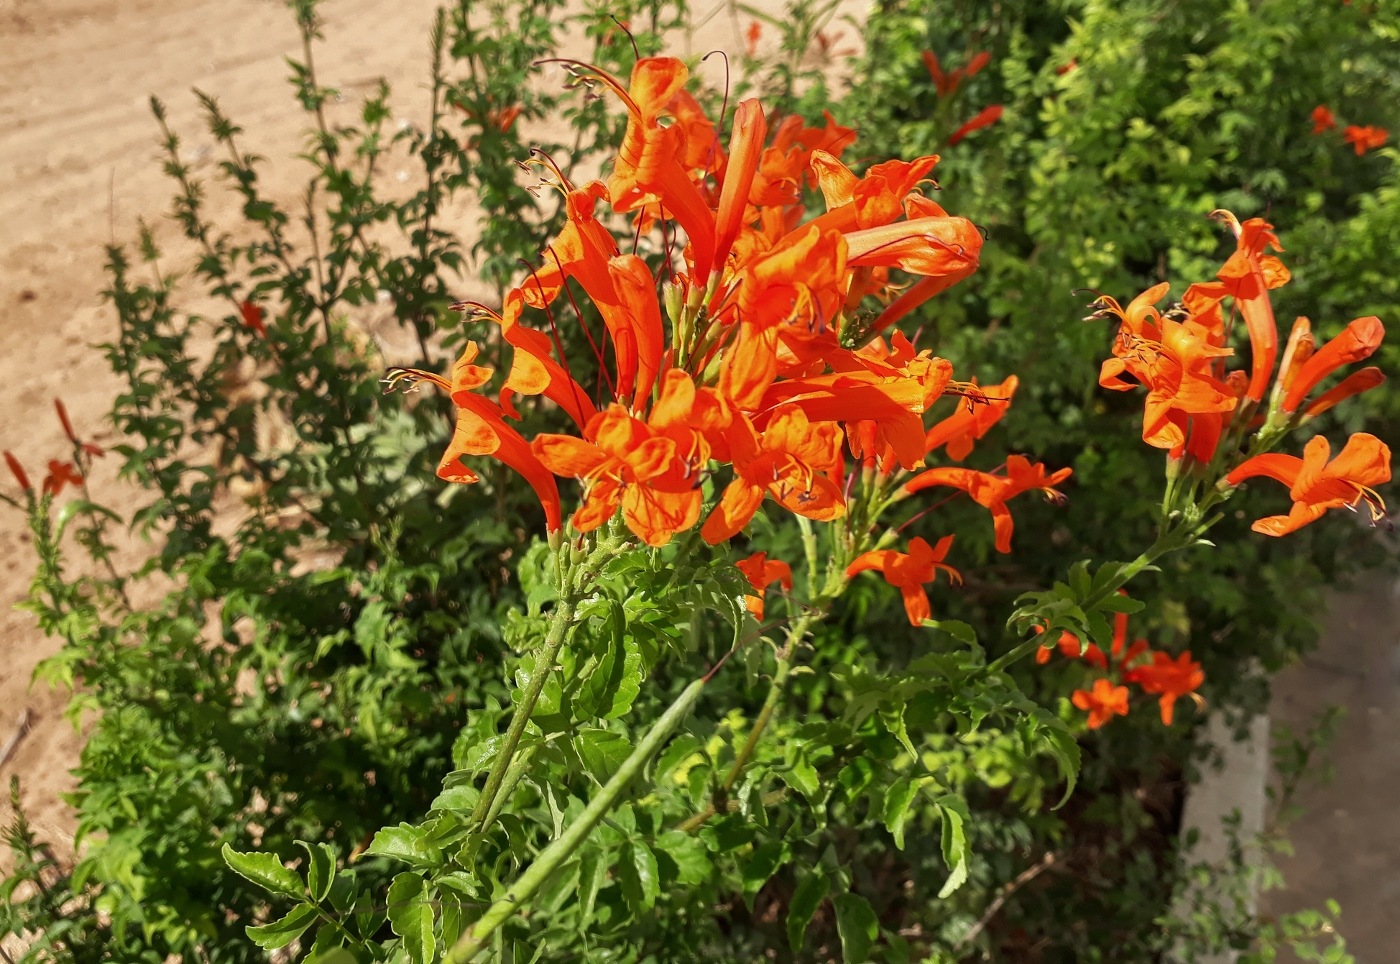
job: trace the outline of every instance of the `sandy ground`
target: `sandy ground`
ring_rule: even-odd
[[[0,448],[14,450],[36,476],[49,458],[64,457],[67,448],[52,409],[53,398],[64,398],[80,433],[104,444],[114,440],[104,420],[117,384],[91,344],[112,337],[115,321],[100,299],[104,243],[131,239],[137,215],[153,221],[170,206],[171,187],[159,170],[157,130],[146,102],[152,92],[162,96],[190,159],[204,158],[209,148],[191,86],[217,94],[226,112],[251,133],[250,146],[277,162],[264,181],[275,197],[288,202],[299,192],[302,171],[289,159],[300,147],[303,120],[285,89],[285,58],[300,46],[290,16],[275,0],[0,0],[0,301],[0,355],[12,370],[6,419],[0,426]],[[1304,798],[1313,811],[1294,830],[1298,856],[1288,867],[1294,888],[1269,900],[1270,909],[1315,905],[1328,896],[1338,896],[1362,961],[1394,960],[1393,926],[1385,910],[1400,890],[1400,827],[1394,817],[1392,789],[1400,775],[1393,736],[1396,712],[1393,629],[1399,617],[1387,585],[1376,584],[1366,598],[1386,601],[1388,609],[1342,597],[1336,610],[1369,618],[1363,661],[1350,649],[1358,631],[1339,616],[1317,661],[1284,678],[1275,714],[1300,725],[1323,702],[1344,702],[1353,707],[1335,753],[1339,782]],[[66,696],[29,683],[34,664],[56,648],[38,633],[31,615],[12,608],[25,594],[33,560],[23,524],[13,512],[0,520],[0,749],[26,714],[30,726],[0,774],[22,776],[24,803],[39,831],[61,843],[71,832],[73,819],[61,799],[82,742],[61,714]],[[334,0],[326,5],[327,37],[317,56],[322,81],[345,92],[348,112],[380,74],[394,83],[396,108],[412,117],[427,102],[423,88],[427,29],[438,0]],[[93,478],[96,496],[121,510],[134,503],[107,463]],[[738,49],[732,20],[716,15],[695,42]],[[156,225],[175,258],[181,247],[169,225]],[[236,206],[221,197],[210,208],[217,217],[232,214]]]
[[[104,444],[114,440],[105,418],[117,383],[91,345],[114,337],[115,316],[102,302],[104,243],[131,240],[138,215],[154,223],[170,206],[171,189],[158,164],[159,133],[147,103],[153,91],[165,100],[188,157],[198,160],[210,152],[191,86],[217,94],[225,110],[255,136],[258,151],[279,161],[267,180],[274,197],[294,199],[303,174],[289,158],[299,148],[302,119],[285,90],[285,58],[300,46],[292,19],[282,5],[266,0],[221,0],[193,3],[168,0],[0,0],[0,222],[6,226],[0,238],[0,357],[8,359],[13,379],[0,439],[39,477],[48,458],[66,458],[67,446],[54,413],[53,399],[63,398],[80,433]],[[3,770],[22,776],[24,803],[39,831],[62,840],[73,824],[59,794],[72,786],[67,770],[76,760],[81,738],[61,716],[65,695],[29,681],[34,664],[56,648],[36,631],[32,615],[12,609],[26,591],[33,558],[23,521],[8,511],[0,524],[0,747],[28,710],[30,728]],[[350,101],[381,73],[397,80],[403,98],[426,102],[419,91],[434,0],[408,0],[393,5],[394,29],[385,29],[386,4],[365,0],[338,0],[328,5],[327,41],[319,57],[324,82],[342,88]],[[121,510],[134,504],[132,492],[115,479],[111,459],[94,473],[94,496]],[[175,262],[183,248],[172,225],[155,223]],[[220,197],[210,207],[215,216],[232,214],[235,205]]]

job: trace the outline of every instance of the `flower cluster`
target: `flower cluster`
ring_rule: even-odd
[[[495,377],[470,342],[448,377],[411,369],[390,369],[389,386],[427,380],[448,391],[458,407],[457,431],[439,466],[439,476],[458,483],[478,481],[463,457],[491,455],[518,471],[539,495],[551,534],[565,525],[558,477],[582,483],[582,502],[569,521],[576,531],[589,533],[617,515],[642,542],[657,547],[694,528],[715,545],[745,530],[766,499],[807,520],[840,520],[854,501],[883,508],[932,485],[961,489],[992,512],[1000,551],[1009,551],[1012,525],[1005,501],[1032,488],[1051,490],[1069,471],[1051,473],[1017,455],[1006,461],[1006,475],[949,467],[919,471],[935,449],[958,461],[1005,411],[1016,388],[1014,376],[993,389],[953,380],[952,364],[916,347],[891,325],[976,270],[983,237],[969,220],[950,215],[922,192],[938,157],[879,162],[858,177],[840,159],[855,133],[830,119],[814,128],[791,116],[772,126],[755,99],[737,104],[727,145],[686,86],[687,70],[678,59],[656,57],[639,60],[628,85],[588,65],[568,63],[578,80],[614,93],[629,113],[625,135],[608,177],[576,187],[547,156],[533,164],[563,197],[568,220],[520,286],[507,293],[500,308],[461,303],[474,319],[488,321],[512,354],[503,384],[493,397],[482,391]],[[909,616],[917,625],[930,611],[921,587],[941,567],[951,536],[933,548],[916,538],[906,554],[881,546],[851,563],[850,574],[877,567],[904,593]],[[582,317],[575,290],[601,315],[604,337],[590,340],[598,366],[596,385],[582,383],[566,363],[558,317],[567,308]],[[527,395],[546,398],[573,424],[574,432],[521,436],[517,404]],[[781,562],[754,559],[745,564],[756,591],[791,574]],[[609,228],[608,214],[634,218],[633,250],[623,251]],[[637,254],[644,235],[660,229],[660,271]],[[946,394],[954,407],[929,427],[924,418]],[[819,191],[825,209],[808,217],[803,192]]]
[[[1157,696],[1162,723],[1169,726],[1173,722],[1175,701],[1184,695],[1200,701],[1195,692],[1205,680],[1200,664],[1192,660],[1190,650],[1173,657],[1168,653],[1153,650],[1144,638],[1128,643],[1128,614],[1119,612],[1115,617],[1114,635],[1108,655],[1094,643],[1084,646],[1077,637],[1067,632],[1062,633],[1054,647],[1044,646],[1037,650],[1036,662],[1042,664],[1048,663],[1054,649],[1070,659],[1082,659],[1085,664],[1100,673],[1088,689],[1076,689],[1070,698],[1074,706],[1088,713],[1088,725],[1091,730],[1102,726],[1116,715],[1126,715],[1129,710],[1130,686],[1136,686],[1147,694]]]
[[[1385,506],[1374,487],[1390,480],[1390,449],[1372,434],[1356,433],[1334,461],[1327,440],[1316,437],[1306,445],[1304,459],[1268,451],[1287,433],[1348,398],[1384,383],[1384,375],[1373,366],[1357,370],[1327,391],[1313,394],[1336,370],[1372,356],[1384,336],[1384,325],[1374,315],[1353,320],[1342,332],[1318,348],[1307,318],[1297,318],[1280,354],[1280,337],[1268,292],[1289,282],[1290,271],[1268,250],[1282,250],[1271,225],[1257,217],[1241,224],[1227,212],[1214,212],[1236,235],[1237,247],[1212,282],[1190,285],[1179,303],[1162,313],[1155,306],[1166,295],[1168,284],[1160,284],[1139,295],[1125,308],[1107,296],[1097,299],[1095,317],[1112,317],[1121,321],[1111,357],[1103,363],[1099,384],[1113,390],[1148,388],[1142,435],[1147,444],[1169,451],[1169,479],[1217,482],[1224,494],[1246,479],[1264,475],[1288,484],[1294,503],[1291,513],[1257,521],[1254,531],[1281,536],[1319,518],[1327,509],[1367,503],[1374,522],[1384,517]],[[1250,368],[1229,370],[1231,326],[1236,314],[1243,320],[1251,352]]]
[[[1342,136],[1345,143],[1351,145],[1358,156],[1363,155],[1369,151],[1383,146],[1388,141],[1388,131],[1382,127],[1371,125],[1347,125],[1343,130]],[[1312,135],[1320,135],[1336,128],[1337,122],[1332,111],[1324,105],[1319,105],[1311,111]]]
[[[952,97],[964,81],[970,79],[990,63],[991,55],[985,51],[974,54],[964,66],[945,72],[936,54],[931,51],[924,51],[921,56],[939,98],[944,99]],[[996,104],[985,107],[955,130],[947,139],[948,146],[954,146],[972,132],[989,126],[999,121],[1004,111],[1003,105]]]
[[[76,434],[63,401],[55,399],[55,409],[65,435],[73,446],[75,460],[69,461],[50,459],[47,465],[48,472],[41,483],[40,492],[45,496],[57,496],[69,485],[80,487],[84,481],[80,466],[106,453],[99,445],[81,440]],[[3,457],[12,475],[27,498],[32,499],[34,488],[23,465],[13,453],[5,450]]]

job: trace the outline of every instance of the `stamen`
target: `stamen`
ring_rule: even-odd
[[[560,365],[564,368],[565,373],[569,376],[576,402],[581,410],[583,399],[579,398],[579,386],[570,369],[567,356],[564,351],[557,324],[548,302],[543,299],[544,289],[534,266],[523,258],[518,258],[517,261],[525,266],[530,273],[536,284],[549,325]]]
[[[617,396],[616,388],[607,372],[604,350],[599,346],[584,320],[581,310],[572,293],[569,283],[569,279],[554,248],[551,244],[546,249],[555,260],[561,276],[561,287],[567,295],[597,361],[602,380],[607,386],[609,392],[615,399]]]

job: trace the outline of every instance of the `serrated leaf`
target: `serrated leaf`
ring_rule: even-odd
[[[245,931],[248,937],[261,948],[267,950],[276,950],[284,947],[301,936],[316,919],[318,915],[315,907],[309,904],[299,904],[279,920],[262,925],[245,927]]]
[[[904,826],[911,805],[917,796],[922,782],[906,777],[901,777],[886,791],[883,812],[883,820],[893,839],[898,850],[904,850]]]
[[[941,845],[945,862],[949,868],[950,876],[938,893],[939,899],[945,899],[958,889],[967,879],[970,850],[965,829],[968,813],[965,801],[952,793],[939,798],[937,802],[942,819]]]
[[[651,909],[660,893],[658,868],[655,855],[645,843],[638,839],[624,845],[617,870],[624,897],[634,912]]]
[[[307,964],[361,964],[353,953],[343,948],[336,948],[308,959]]]
[[[395,877],[388,890],[386,911],[392,931],[402,939],[402,945],[414,964],[431,964],[436,958],[436,942],[433,931],[434,915],[428,882],[415,873],[405,872]]]
[[[1080,767],[1081,753],[1078,743],[1058,719],[1042,719],[1043,724],[1039,734],[1044,741],[1042,745],[1050,752],[1055,759],[1060,772],[1066,782],[1066,789],[1055,810],[1064,805],[1070,798],[1075,788]]]
[[[585,927],[592,919],[598,894],[607,876],[609,868],[606,859],[606,852],[598,849],[587,849],[580,860],[579,879],[579,927]]]
[[[906,704],[902,701],[892,705],[884,707],[880,711],[881,720],[885,727],[901,744],[909,754],[917,760],[918,754],[909,737],[904,717]]]
[[[804,761],[798,761],[788,768],[779,771],[779,775],[790,787],[810,800],[816,799],[822,790],[817,772],[814,767]]]
[[[865,964],[870,958],[870,951],[878,935],[878,920],[868,901],[859,895],[851,893],[842,893],[834,898],[838,932],[842,946],[842,956],[845,964]]]
[[[1126,613],[1130,614],[1139,612],[1144,608],[1145,604],[1139,600],[1134,599],[1128,596],[1115,593],[1106,597],[1099,605],[1102,610],[1117,613]]]
[[[582,728],[577,734],[574,745],[588,770],[599,783],[605,783],[616,771],[632,752],[632,745],[621,735],[607,730],[592,728]]]
[[[402,823],[396,827],[386,827],[377,832],[365,854],[369,856],[385,856],[400,860],[415,866],[433,866],[441,860],[441,849],[426,841],[423,830],[407,823]]]
[[[953,620],[925,620],[925,626],[950,635],[957,639],[970,645],[977,645],[977,635],[975,630],[969,623]]]
[[[335,875],[336,862],[334,850],[328,844],[320,843],[314,845],[301,841],[297,842],[308,852],[307,885],[313,900],[320,902],[327,898]]]
[[[708,852],[700,841],[695,835],[676,830],[664,832],[654,842],[671,860],[676,866],[679,882],[688,886],[698,885],[708,879],[713,869],[713,864]]]
[[[798,953],[802,946],[806,931],[814,914],[829,891],[830,881],[823,872],[817,871],[802,876],[790,902],[787,923],[787,930],[790,948],[794,954]]]
[[[295,898],[305,897],[306,890],[299,875],[283,865],[281,860],[275,854],[258,852],[241,853],[234,850],[225,843],[221,852],[226,863],[235,872],[272,893]]]

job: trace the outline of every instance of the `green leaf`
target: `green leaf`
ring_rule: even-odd
[[[317,911],[314,905],[300,903],[281,919],[264,925],[248,926],[245,930],[249,938],[261,948],[267,950],[280,949],[300,937],[317,918]]]
[[[881,721],[889,732],[896,737],[908,753],[917,761],[919,757],[916,749],[910,739],[905,720],[905,702],[901,701],[895,704],[884,707],[880,710]]]
[[[322,843],[312,845],[302,841],[297,841],[308,852],[307,884],[312,898],[319,903],[328,897],[335,874],[336,864],[335,852],[329,845]]]
[[[606,878],[609,869],[605,851],[590,849],[585,851],[580,860],[579,879],[579,927],[585,927],[592,919],[598,894]]]
[[[228,844],[224,844],[222,851],[223,858],[230,868],[240,875],[272,893],[300,899],[305,896],[306,890],[299,875],[285,867],[276,854],[259,852],[241,853],[233,850]]]
[[[870,959],[870,951],[878,935],[878,920],[870,904],[865,898],[853,893],[843,893],[834,897],[838,932],[841,940],[843,961],[847,964],[863,964]]]
[[[779,776],[790,787],[810,800],[816,800],[821,792],[821,787],[817,772],[814,767],[804,761],[799,760],[790,767],[778,772]]]
[[[938,894],[939,899],[945,899],[958,889],[967,879],[970,848],[966,837],[965,826],[969,818],[966,802],[956,795],[948,794],[939,798],[937,802],[942,818],[942,829],[941,842],[944,859],[950,871],[950,875]]]
[[[428,867],[440,862],[441,852],[439,848],[425,840],[423,830],[407,823],[402,823],[397,827],[386,827],[377,832],[372,842],[365,852],[368,856],[384,856],[394,858],[418,867]]]
[[[763,843],[754,849],[743,870],[743,892],[746,904],[752,910],[754,896],[780,867],[785,864],[789,856],[786,842],[782,840],[771,840]]]
[[[972,626],[965,622],[953,620],[926,620],[924,626],[950,635],[962,642],[975,646],[977,642],[977,635],[975,630]]]
[[[583,728],[578,732],[575,742],[575,746],[589,772],[600,783],[606,782],[616,771],[632,752],[632,745],[621,735],[607,730],[592,728]]]
[[[829,891],[830,882],[824,873],[817,871],[802,876],[790,902],[787,923],[787,930],[790,947],[793,953],[797,954],[801,949],[805,935],[811,919]]]
[[[645,843],[635,839],[623,847],[618,873],[624,897],[634,912],[652,909],[660,892],[658,867],[655,855]]]
[[[676,866],[679,883],[689,886],[699,885],[709,878],[713,868],[713,864],[705,847],[695,835],[677,830],[670,830],[661,835],[654,841]]]
[[[352,952],[343,948],[336,948],[308,959],[307,964],[361,964]]]
[[[1061,721],[1043,712],[1038,716],[1043,725],[1040,728],[1041,746],[1054,756],[1060,772],[1066,783],[1066,789],[1055,810],[1064,805],[1070,798],[1075,788],[1081,763],[1081,752],[1077,741]]]
[[[690,733],[682,733],[675,738],[658,757],[653,769],[653,778],[658,781],[672,771],[682,762],[700,750],[703,745],[699,739]]]
[[[922,779],[917,780],[902,776],[886,791],[883,812],[883,820],[899,850],[904,850],[904,825],[911,805],[917,796],[923,783]]]
[[[389,887],[386,910],[392,931],[403,939],[403,946],[414,964],[431,964],[436,958],[436,943],[433,931],[434,917],[428,882],[415,873],[405,872],[396,876]]]
[[[642,654],[634,641],[624,636],[611,642],[611,648],[600,660],[597,667],[588,677],[581,689],[580,703],[601,719],[615,719],[627,714],[640,692],[642,676]],[[621,606],[616,606],[617,620],[623,620]]]

